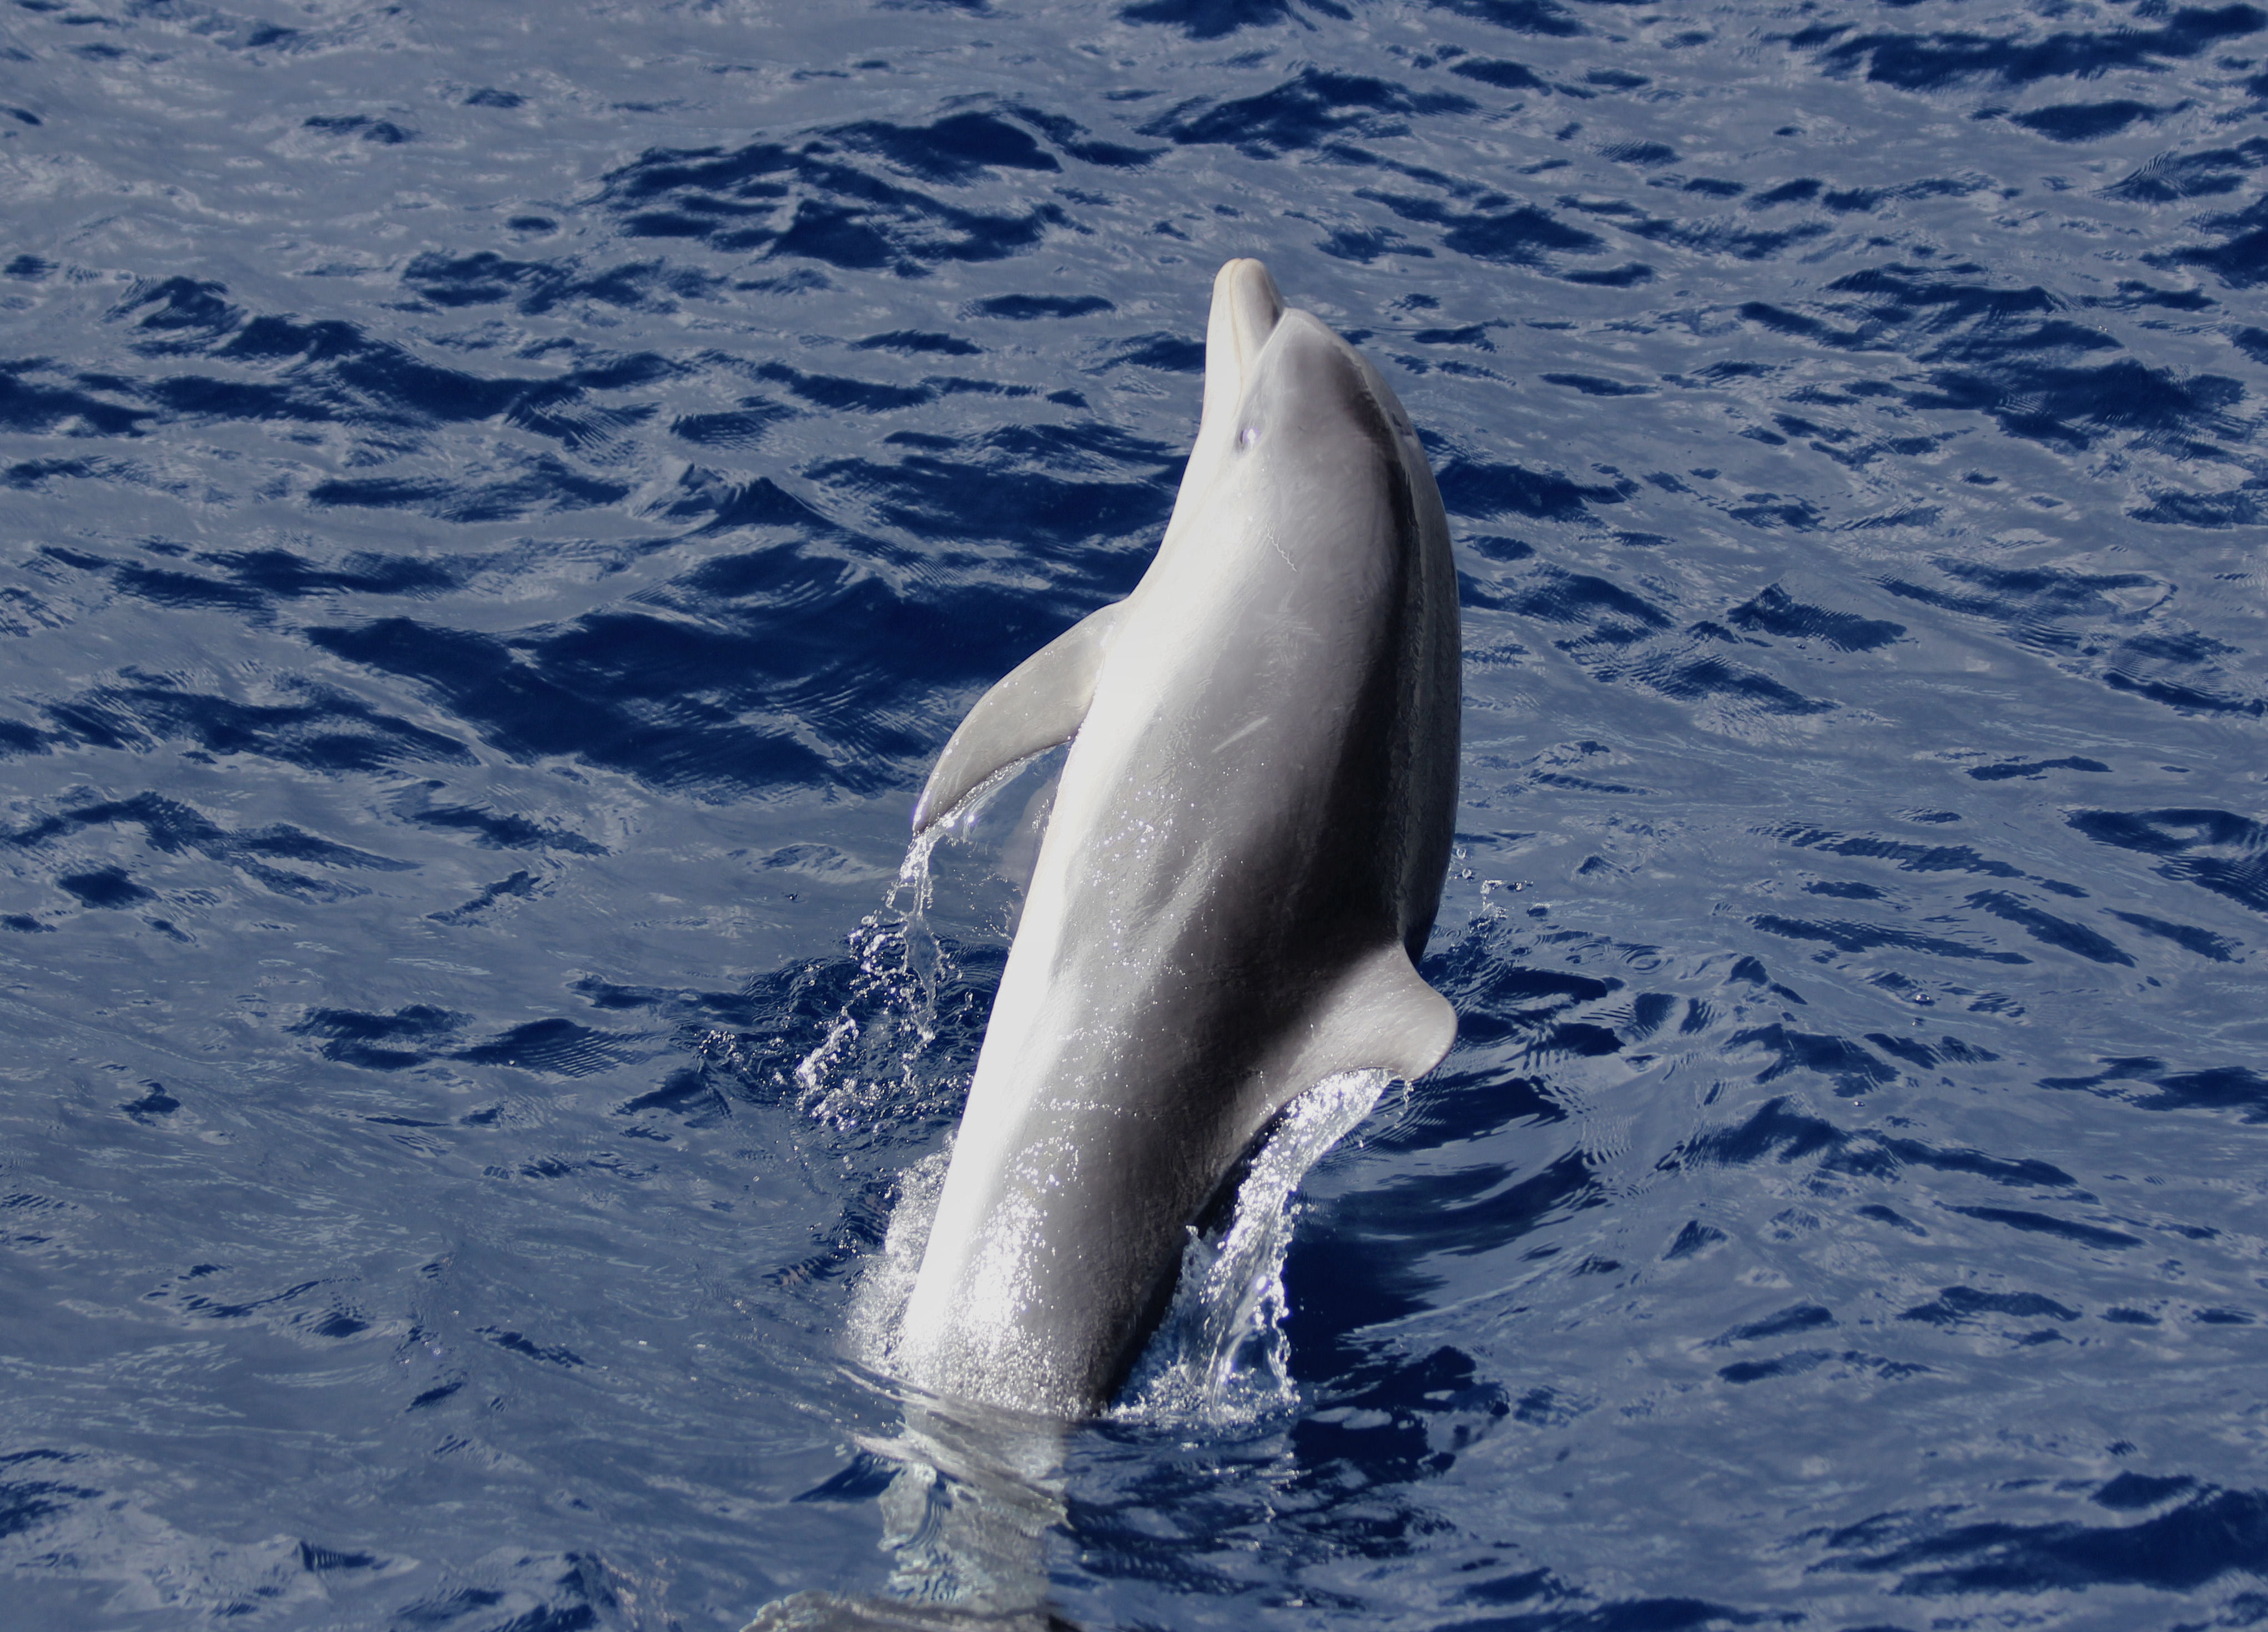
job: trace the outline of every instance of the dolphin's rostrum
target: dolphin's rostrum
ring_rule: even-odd
[[[1449,1048],[1456,1018],[1414,969],[1434,917],[1451,845],[1458,764],[1460,651],[1455,580],[1444,511],[1419,443],[1396,397],[1374,368],[1311,313],[1285,309],[1264,267],[1245,259],[1225,265],[1214,283],[1201,427],[1157,558],[1128,599],[1094,613],[1020,665],[979,702],[946,746],[913,816],[917,833],[935,824],[1004,768],[1071,740],[923,1261],[892,1355],[902,1376],[929,1393],[1074,1420],[1101,1408],[1123,1382],[1168,1299],[1187,1237],[1255,1140],[1299,1093],[1333,1073],[1378,1067],[1414,1080]]]

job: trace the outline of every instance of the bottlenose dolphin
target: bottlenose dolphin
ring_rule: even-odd
[[[1015,669],[977,703],[947,744],[913,813],[918,834],[1006,769],[1068,739],[1070,747],[892,1364],[928,1393],[1075,1421],[1103,1408],[1123,1380],[1168,1301],[1187,1239],[1256,1139],[1300,1092],[1336,1073],[1376,1067],[1416,1080],[1440,1061],[1455,1034],[1454,1011],[1417,973],[1449,859],[1457,779],[1461,671],[1457,593],[1445,514],[1418,439],[1395,394],[1372,364],[1309,312],[1287,309],[1261,263],[1240,259],[1219,273],[1210,316],[1202,423],[1159,554],[1130,596],[1089,616]]]

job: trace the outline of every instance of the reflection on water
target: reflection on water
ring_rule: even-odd
[[[749,1628],[1006,1627],[1042,1632],[1071,1625],[1054,1610],[1046,1555],[1049,1538],[1065,1518],[1062,1457],[1064,1433],[1059,1424],[985,1408],[910,1406],[900,1434],[865,1444],[856,1464],[835,1482],[838,1490],[855,1481],[872,1486],[883,1525],[882,1547],[893,1561],[884,1595],[855,1597],[811,1589],[764,1606]]]

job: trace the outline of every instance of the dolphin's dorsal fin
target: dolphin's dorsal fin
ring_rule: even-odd
[[[1020,761],[1072,739],[1087,713],[1103,658],[1125,604],[1120,601],[1093,613],[1020,664],[979,700],[948,741],[916,805],[911,825],[917,834],[943,819],[990,776]]]
[[[1416,1082],[1437,1065],[1454,1043],[1458,1021],[1451,1003],[1420,977],[1402,945],[1396,941],[1362,959],[1333,987],[1321,1006],[1312,1030],[1295,1051],[1292,1068],[1283,1075],[1279,1090],[1284,1103],[1326,1077],[1355,1070],[1384,1070],[1404,1081]]]

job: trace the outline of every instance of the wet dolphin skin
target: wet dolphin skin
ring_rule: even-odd
[[[1413,1079],[1437,1063],[1455,1033],[1455,1015],[1414,969],[1434,917],[1451,844],[1459,758],[1460,631],[1447,523],[1432,474],[1403,407],[1373,366],[1311,313],[1285,309],[1264,267],[1248,259],[1224,266],[1214,284],[1201,428],[1157,557],[1132,595],[1091,615],[1016,669],[977,704],[946,748],[914,813],[917,832],[939,822],[1001,769],[1069,739],[1070,750],[894,1359],[906,1380],[935,1393],[1072,1419],[1101,1409],[1125,1378],[1170,1294],[1186,1236],[1259,1134],[1301,1092],[1336,1072],[1379,1067]]]

